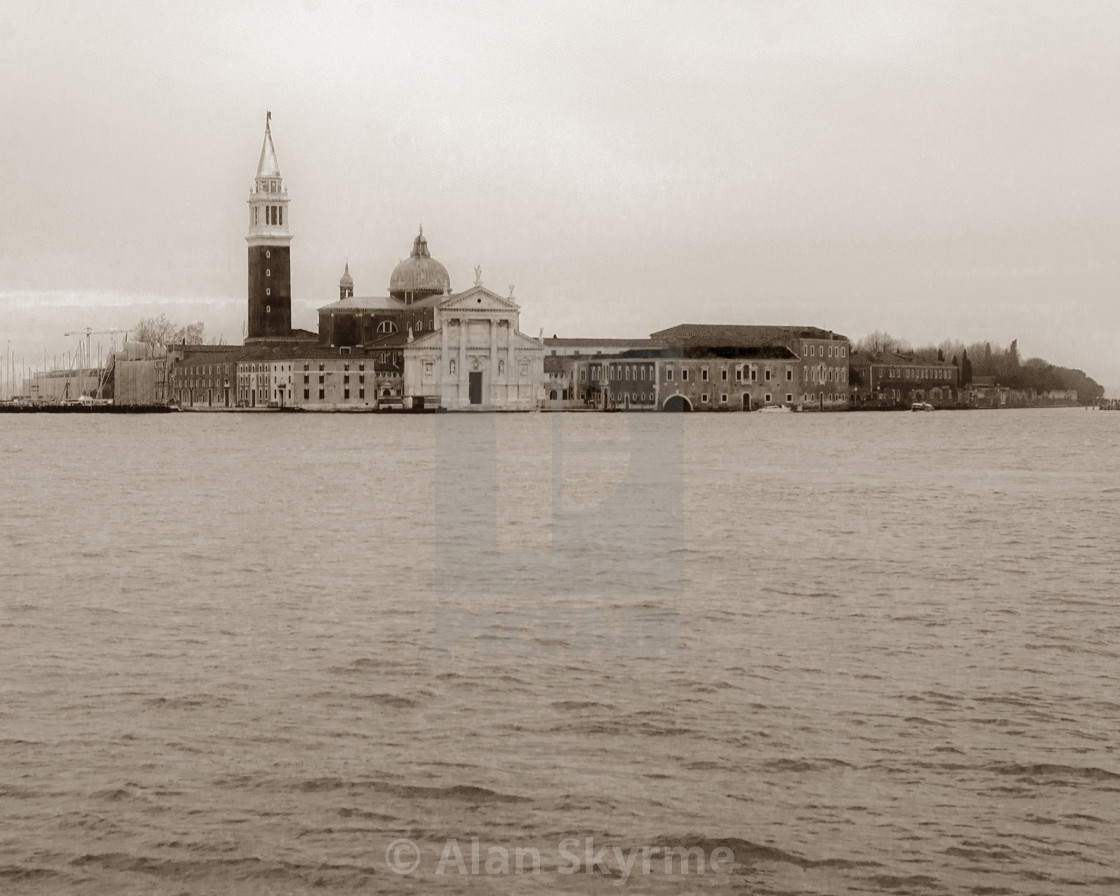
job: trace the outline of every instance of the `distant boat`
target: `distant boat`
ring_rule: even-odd
[[[911,407],[911,410],[915,412],[921,412],[934,411],[935,409],[931,403],[925,402],[914,402]]]
[[[765,413],[790,413],[791,409],[787,406],[779,404],[780,405],[768,405],[760,408],[760,412]]]

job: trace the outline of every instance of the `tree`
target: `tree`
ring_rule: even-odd
[[[973,375],[972,367],[972,363],[968,356],[967,349],[964,349],[962,357],[960,381],[962,385],[967,385],[971,384]]]
[[[193,345],[202,344],[204,336],[204,323],[200,321],[192,324],[180,325],[173,323],[162,313],[157,317],[141,319],[132,330],[130,335],[139,342],[164,345],[185,344]]]
[[[944,362],[945,359],[943,350],[940,348],[938,348],[937,355],[937,360],[940,362]]]
[[[903,341],[898,339],[883,331],[875,330],[858,341],[855,347],[856,351],[873,355],[906,350],[909,346]]]

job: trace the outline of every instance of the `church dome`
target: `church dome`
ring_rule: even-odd
[[[421,227],[418,235],[415,239],[410,257],[399,263],[391,274],[389,292],[392,297],[410,302],[436,295],[442,294],[450,290],[450,279],[446,268],[439,262],[430,256],[427,243]]]

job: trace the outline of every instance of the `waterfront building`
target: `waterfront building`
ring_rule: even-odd
[[[106,372],[100,368],[83,368],[81,369],[55,369],[36,372],[22,381],[22,394],[34,402],[53,403],[75,400],[82,396],[95,397],[99,395]]]
[[[545,380],[545,407],[555,410],[600,407],[604,405],[603,392],[597,383],[593,384],[590,377],[592,360],[618,357],[628,353],[642,353],[656,355],[662,346],[648,338],[567,338],[554,336],[544,339],[545,356],[543,369]],[[602,375],[609,378],[611,372],[608,368]]]
[[[808,409],[842,410],[848,406],[848,339],[820,328],[685,324],[652,334],[647,340],[611,340],[624,350],[602,353],[594,340],[546,340],[546,345],[571,354],[550,354],[546,359],[547,389],[546,406],[554,408],[592,407],[618,409],[640,409],[736,411],[779,405]]]
[[[434,309],[434,331],[417,336],[409,332],[404,349],[404,405],[467,410],[528,410],[538,408],[543,398],[543,340],[530,338],[519,331],[520,307],[512,296],[503,297],[482,286],[480,269],[476,268],[476,284],[460,294],[447,293]]]
[[[155,346],[145,343],[128,342],[114,355],[112,376],[113,382],[113,402],[119,406],[153,406],[166,404],[170,399],[167,384],[167,349],[163,346]]]
[[[782,405],[808,410],[843,410],[849,406],[848,359],[851,344],[846,337],[817,327],[683,324],[651,334],[651,339],[664,345],[659,369],[660,407],[670,410],[751,410],[767,406]]]
[[[182,407],[233,407],[237,399],[237,364],[240,356],[244,350],[242,346],[208,345],[181,345],[167,347],[167,387],[170,400]]]
[[[895,408],[908,407],[916,402],[927,402],[937,407],[954,407],[961,403],[959,368],[950,362],[917,360],[911,355],[888,352],[871,353],[857,352],[850,357],[853,406],[859,408]]]

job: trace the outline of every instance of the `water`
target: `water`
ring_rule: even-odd
[[[109,894],[484,893],[1114,893],[1120,885],[1118,716],[1120,415],[1074,410],[924,414],[766,415],[543,415],[406,417],[188,414],[140,418],[23,416],[0,419],[4,476],[0,586],[0,876],[3,892]],[[661,858],[671,848],[693,850],[687,876]],[[388,865],[411,860],[414,843],[421,864],[405,876]]]

